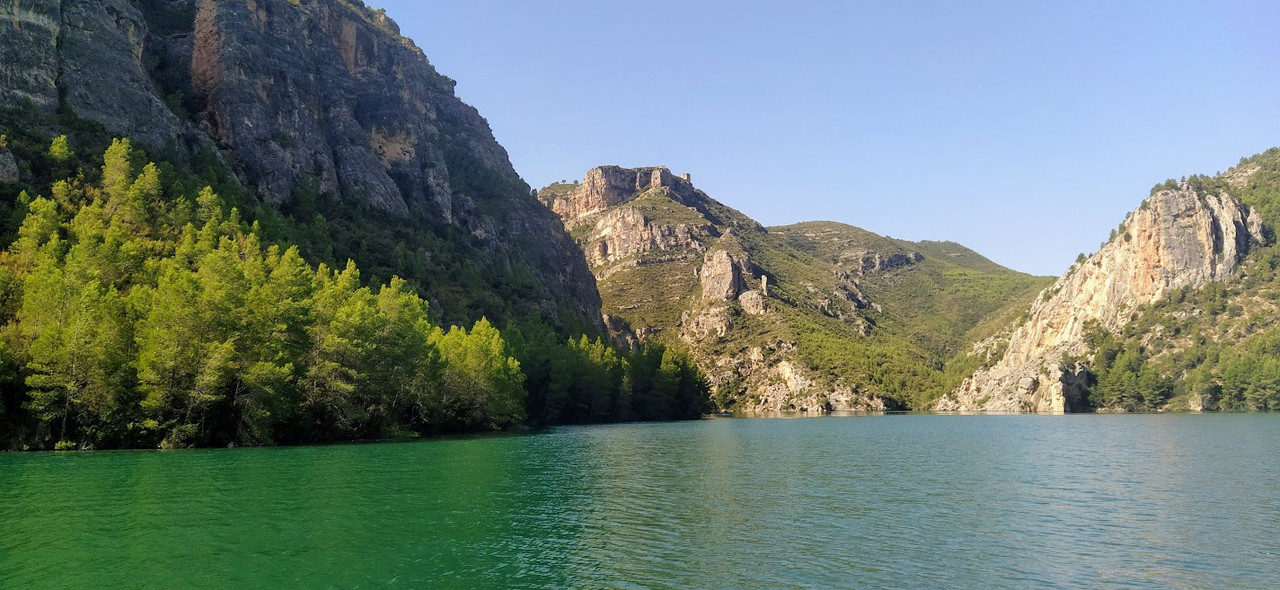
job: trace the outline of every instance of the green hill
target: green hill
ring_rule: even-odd
[[[956,383],[966,370],[947,367],[974,343],[1005,322],[998,319],[1025,305],[1049,280],[1008,270],[955,243],[895,241],[848,225],[821,221],[768,229],[661,168],[600,167],[589,172],[581,183],[551,185],[539,193],[540,200],[562,216],[596,276],[606,312],[624,333],[688,348],[716,388],[720,408],[755,412],[786,410],[866,410],[922,408]]]

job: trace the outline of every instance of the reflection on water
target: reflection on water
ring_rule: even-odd
[[[692,423],[565,428],[524,436],[327,447],[0,456],[0,588],[12,587],[661,588],[1176,587],[1272,587],[1280,571],[1280,416],[922,416],[912,415],[804,420],[714,420]]]

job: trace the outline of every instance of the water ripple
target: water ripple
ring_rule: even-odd
[[[1280,416],[879,416],[801,420],[716,420],[697,423],[564,428],[537,434],[396,444],[177,452],[3,455],[0,461],[0,587],[191,588],[288,587],[313,588],[1220,588],[1270,588],[1280,575]]]

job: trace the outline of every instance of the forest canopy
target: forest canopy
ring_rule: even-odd
[[[127,139],[112,142],[99,167],[82,164],[64,136],[51,141],[44,164],[61,174],[43,197],[20,193],[13,212],[25,212],[13,242],[0,255],[0,446],[11,448],[106,448],[276,444],[500,429],[517,425],[643,419],[697,418],[707,401],[707,384],[687,357],[658,347],[630,352],[586,336],[565,340],[536,322],[499,329],[483,317],[468,326],[434,324],[426,301],[399,277],[368,285],[350,260],[341,268],[309,264],[294,246],[266,242],[257,223],[249,223],[211,187],[189,190],[199,179],[178,174],[172,166],[141,162]]]

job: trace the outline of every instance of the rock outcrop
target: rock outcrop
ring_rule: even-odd
[[[744,287],[740,264],[725,250],[716,250],[707,254],[700,272],[702,296],[703,300],[724,301],[731,301],[736,299]]]
[[[698,235],[715,235],[715,229],[708,224],[691,226],[687,224],[668,225],[651,223],[642,213],[631,207],[623,207],[601,213],[589,230],[588,241],[595,246],[585,253],[588,265],[595,267],[625,260],[650,252],[661,251],[700,251],[702,247]]]
[[[1086,324],[1093,322],[1110,331],[1124,327],[1137,307],[1154,302],[1175,289],[1228,279],[1252,247],[1264,241],[1259,215],[1227,194],[1200,194],[1184,183],[1177,189],[1158,192],[1130,214],[1108,243],[1045,290],[1029,310],[1028,319],[1012,331],[1004,354],[991,367],[977,372],[937,404],[938,411],[978,412],[1036,412],[1057,413],[1075,411],[1083,407],[1084,382],[1080,367],[1062,365],[1063,359],[1088,353],[1083,337]]]
[[[539,191],[538,198],[548,208],[561,217],[567,229],[579,237],[587,263],[594,268],[598,279],[606,278],[619,269],[633,267],[642,263],[661,262],[669,258],[690,259],[703,253],[705,241],[720,237],[720,230],[688,203],[697,203],[697,192],[687,179],[674,176],[666,167],[650,167],[627,169],[614,166],[601,166],[588,171],[581,182],[570,185],[554,185]],[[647,196],[661,199],[669,209],[679,208],[668,215],[649,210],[636,201]],[[644,259],[652,253],[668,253],[653,260]]]
[[[861,255],[860,265],[857,269],[858,274],[865,274],[875,272],[883,272],[917,263],[923,260],[923,255],[918,252],[905,253],[897,252],[890,253],[866,252]]]
[[[0,148],[0,183],[14,183],[19,181],[19,171],[16,160],[11,152],[5,148]]]
[[[599,166],[588,171],[581,182],[574,185],[567,191],[560,187],[550,187],[539,192],[539,196],[545,205],[562,218],[568,226],[576,226],[579,219],[632,200],[648,192],[662,190],[666,196],[677,202],[688,205],[698,197],[687,174],[677,178],[665,167],[624,168],[617,166]]]
[[[768,313],[769,309],[767,301],[767,296],[760,290],[750,290],[740,295],[739,300],[744,312],[750,315],[764,315]]]

